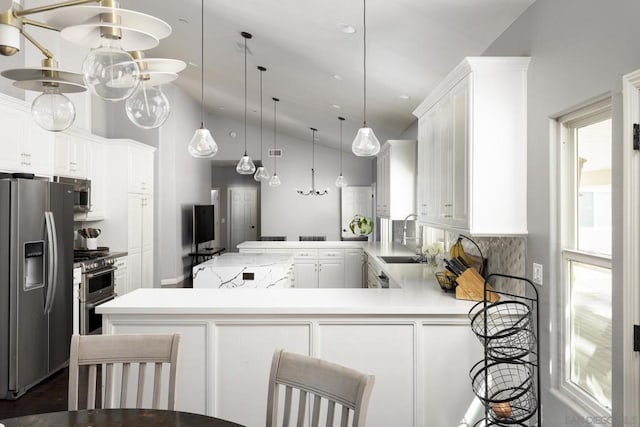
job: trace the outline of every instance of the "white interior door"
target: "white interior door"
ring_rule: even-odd
[[[214,207],[214,232],[215,238],[212,243],[213,247],[221,247],[220,240],[220,214],[219,210],[220,200],[220,188],[215,188],[211,190],[211,203]]]
[[[341,189],[341,234],[342,238],[351,238],[355,237],[348,227],[353,217],[358,214],[363,216],[372,217],[373,207],[373,194],[371,186],[346,186]]]
[[[227,249],[233,252],[237,250],[237,245],[245,241],[253,241],[257,240],[257,188],[253,187],[232,187],[228,189],[229,221],[229,245]]]

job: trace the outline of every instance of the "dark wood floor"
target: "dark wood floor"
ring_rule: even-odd
[[[0,420],[8,418],[40,413],[63,411],[67,410],[68,406],[68,368],[65,368],[31,389],[17,400],[0,400]]]

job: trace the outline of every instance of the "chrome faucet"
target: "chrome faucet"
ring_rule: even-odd
[[[414,213],[407,215],[404,220],[403,227],[402,244],[406,246],[407,240],[407,222],[410,217],[418,218],[418,215]],[[418,240],[417,236],[413,239]]]

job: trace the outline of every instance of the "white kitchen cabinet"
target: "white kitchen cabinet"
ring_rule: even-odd
[[[114,274],[114,282],[115,292],[119,297],[129,292],[128,285],[127,259],[128,257],[124,256],[116,259],[114,265],[117,269]]]
[[[344,257],[344,286],[348,288],[359,288],[363,287],[363,276],[364,254],[361,249],[346,249]]]
[[[129,148],[128,157],[129,179],[129,187],[128,191],[132,193],[153,194],[153,189],[154,174],[153,171],[153,160],[154,152],[149,150],[145,147],[138,145],[131,145]]]
[[[55,135],[55,151],[54,174],[58,176],[81,178],[87,178],[88,165],[87,164],[87,144],[85,139],[79,136],[69,132],[60,132]]]
[[[317,288],[318,286],[317,259],[294,259],[294,274],[293,287],[298,288]]]
[[[128,197],[128,253],[131,260],[131,268],[128,268],[128,278],[130,290],[145,287],[153,287],[153,200],[152,196],[130,193]]]
[[[388,140],[382,147],[377,160],[377,165],[376,212],[379,217],[394,219],[402,219],[408,215],[415,212],[415,180],[416,146],[416,140]]]
[[[24,102],[17,100],[12,100],[5,96],[0,96],[0,126],[3,130],[2,142],[0,142],[0,171],[31,173],[42,176],[51,176],[53,172],[53,133],[45,131],[33,122]]]
[[[345,272],[345,264],[344,257],[341,258],[329,259],[323,259],[318,261],[318,288],[344,288]]]
[[[413,113],[419,118],[418,178],[418,207],[419,221],[429,226],[467,232],[474,235],[518,235],[527,234],[526,199],[526,89],[529,57],[481,57],[464,59]]]

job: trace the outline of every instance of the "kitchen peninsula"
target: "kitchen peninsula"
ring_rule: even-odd
[[[193,288],[223,289],[228,288],[275,288],[290,287],[290,274],[293,262],[291,254],[249,254],[228,253],[215,257],[193,268]]]
[[[481,346],[470,329],[467,314],[473,303],[459,300],[440,290],[431,268],[423,264],[386,264],[377,257],[384,255],[405,255],[411,253],[404,247],[383,247],[376,243],[348,242],[313,242],[328,247],[360,249],[369,262],[375,262],[389,278],[391,288],[273,289],[140,289],[100,306],[106,334],[180,332],[183,336],[178,391],[177,409],[227,418],[249,426],[264,424],[267,385],[271,358],[275,347],[312,355],[374,374],[376,378],[368,418],[370,426],[457,426],[473,399],[468,375],[469,369],[482,357]],[[244,247],[273,242],[245,242]],[[310,245],[311,241],[295,245]]]

